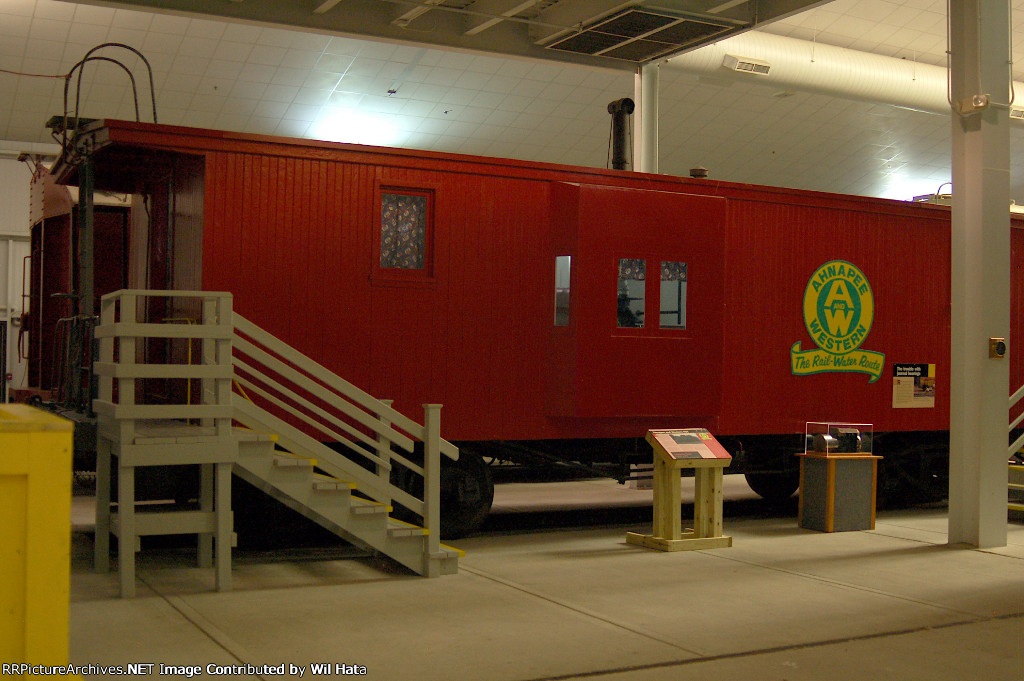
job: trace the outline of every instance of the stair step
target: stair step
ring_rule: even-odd
[[[314,476],[313,489],[319,491],[350,491],[356,488],[356,483],[318,474]]]
[[[275,452],[273,462],[274,466],[279,467],[313,468],[316,464],[316,460],[292,454],[288,452]]]
[[[379,502],[361,498],[353,497],[351,501],[351,513],[359,515],[384,514],[390,513],[393,509],[390,505],[386,505]]]
[[[410,536],[426,536],[429,532],[424,528],[392,518],[389,518],[388,525],[388,534],[393,537]]]

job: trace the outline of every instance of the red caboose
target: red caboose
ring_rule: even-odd
[[[98,121],[79,136],[92,148],[97,188],[146,196],[133,215],[125,256],[129,288],[231,290],[239,312],[355,384],[409,412],[425,402],[444,403],[443,435],[471,453],[462,466],[463,515],[478,523],[490,500],[489,481],[481,459],[620,465],[650,456],[641,438],[649,427],[707,427],[728,446],[754,489],[766,496],[789,496],[796,488],[794,453],[802,449],[806,421],[872,422],[889,483],[905,482],[925,494],[944,493],[947,471],[950,345],[950,213],[943,207],[684,178],[111,121]],[[1013,305],[1021,305],[1022,272],[1015,265]],[[1012,262],[1019,263],[1022,233],[1015,223]],[[69,165],[56,169],[62,181],[75,182],[75,168]],[[1024,382],[1019,361],[1012,359],[1013,385]],[[918,391],[901,388],[908,375]]]

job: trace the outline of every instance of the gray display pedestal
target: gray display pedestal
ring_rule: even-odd
[[[868,454],[840,455],[828,455],[809,452],[801,455],[800,477],[799,525],[803,528],[826,532],[866,530],[875,528],[877,462],[881,457]]]

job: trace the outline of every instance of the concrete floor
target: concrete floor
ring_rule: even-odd
[[[72,564],[71,659],[74,664],[119,665],[148,662],[179,665],[217,665],[287,665],[301,666],[309,679],[316,663],[362,665],[368,678],[391,681],[442,680],[515,681],[582,678],[623,681],[708,679],[774,681],[844,680],[1018,681],[1024,677],[1024,524],[1018,514],[1008,524],[1009,546],[991,551],[946,546],[946,509],[930,508],[880,512],[875,531],[827,534],[798,529],[795,517],[760,518],[728,511],[753,495],[738,478],[728,475],[726,533],[734,537],[733,548],[665,554],[625,544],[626,530],[650,532],[649,524],[517,530],[509,515],[600,503],[638,508],[649,503],[650,494],[599,481],[498,487],[495,513],[505,515],[504,529],[453,543],[467,552],[458,575],[429,580],[412,576],[375,557],[351,557],[344,547],[236,553],[233,592],[212,593],[213,571],[187,567],[195,552],[180,548],[156,548],[140,553],[139,594],[134,600],[117,599],[117,576],[92,573],[88,499],[77,498]],[[270,669],[262,674],[222,674],[218,678],[276,678]]]

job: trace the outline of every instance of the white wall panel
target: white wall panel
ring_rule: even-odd
[[[29,169],[25,164],[12,159],[0,158],[0,235],[7,234],[28,235],[30,230],[29,217],[31,175]],[[6,267],[6,259],[0,262],[0,267]]]

